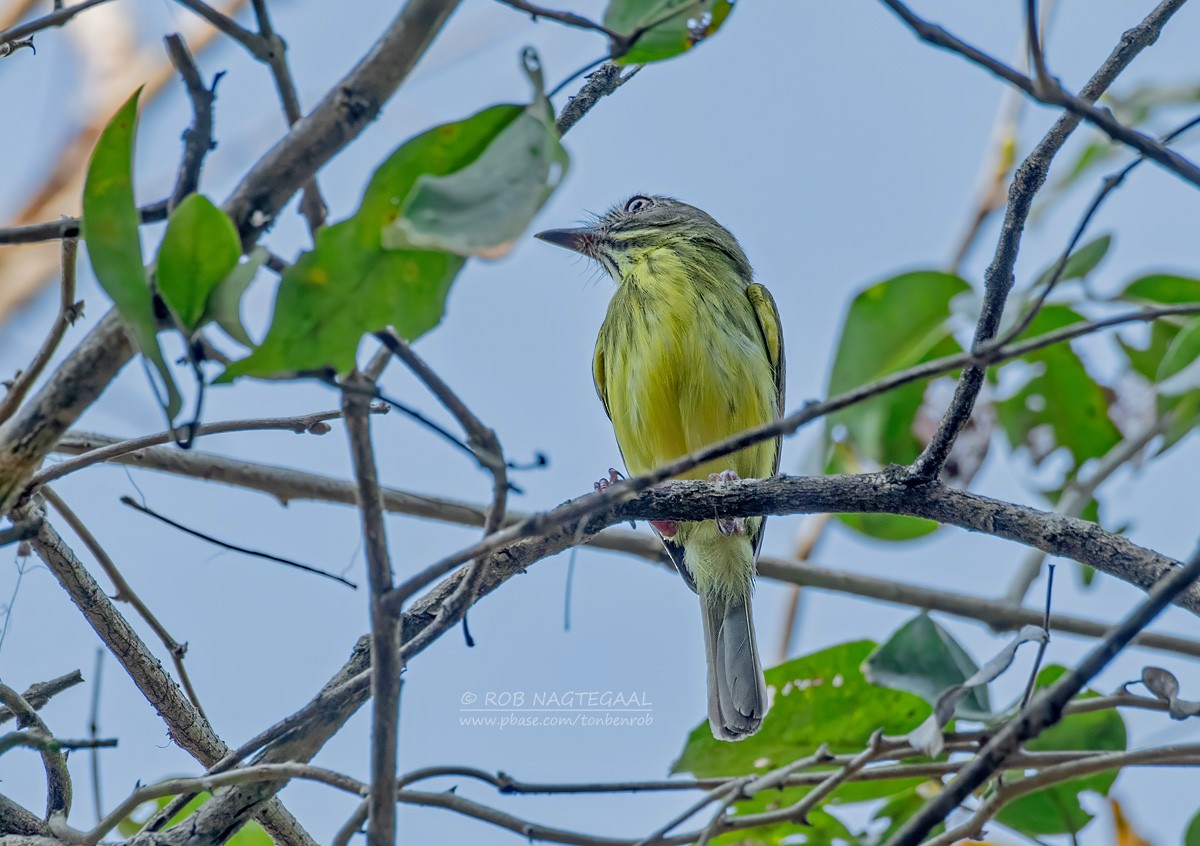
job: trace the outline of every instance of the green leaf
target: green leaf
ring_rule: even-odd
[[[830,376],[827,396],[843,393],[922,362],[962,351],[947,327],[951,300],[970,288],[960,277],[936,271],[919,271],[900,275],[873,285],[855,296],[844,321]],[[910,463],[925,445],[913,433],[913,422],[923,402],[927,385],[919,381],[871,398],[827,417],[824,448],[828,456],[827,473],[855,473],[893,463]],[[838,514],[838,519],[851,528],[876,539],[892,541],[913,539],[936,531],[938,524],[929,520],[885,514]]]
[[[900,275],[867,288],[855,297],[845,318],[831,372],[827,394],[833,396],[856,388],[926,360],[961,351],[947,329],[951,299],[969,289],[969,285],[957,276],[935,271],[921,271]],[[925,385],[916,382],[872,398],[829,416],[826,428],[826,438],[841,426],[858,454],[879,465],[913,460],[923,446],[910,429],[924,395]]]
[[[1022,797],[1005,806],[996,817],[998,821],[1030,836],[1078,833],[1093,817],[1080,806],[1078,795],[1089,790],[1106,796],[1118,774],[1110,771],[1070,780]],[[1126,747],[1126,732],[1123,720],[1114,709],[1069,715],[1024,746],[1031,751],[1123,751]],[[1039,673],[1036,684],[1038,688],[1048,686],[1068,671],[1065,667],[1053,665],[1045,668]],[[1093,698],[1099,694],[1089,691],[1076,698],[1083,699]]]
[[[1175,336],[1164,355],[1156,375],[1160,395],[1166,397],[1176,397],[1200,387],[1200,316],[1189,321]]]
[[[1117,342],[1125,354],[1133,371],[1140,375],[1149,382],[1154,383],[1164,356],[1172,341],[1178,333],[1178,328],[1165,320],[1155,320],[1149,326],[1150,337],[1148,345],[1144,348],[1138,348],[1118,337]]]
[[[99,283],[113,301],[143,355],[156,369],[166,395],[164,405],[168,418],[173,421],[182,407],[182,401],[157,341],[157,325],[151,293],[143,264],[139,229],[140,217],[134,200],[132,166],[140,87],[117,111],[99,137],[88,167],[83,194],[83,236],[86,240],[90,262]]]
[[[152,816],[172,801],[175,797],[167,796],[156,799],[141,806],[117,824],[118,831],[126,838],[132,837],[141,831]],[[229,846],[272,846],[273,840],[258,823],[251,820],[229,839],[224,842]],[[211,794],[204,792],[193,797],[167,824],[165,828],[171,828],[190,816],[202,805],[211,798]]]
[[[303,254],[283,275],[270,328],[261,346],[245,358],[230,365],[217,381],[226,382],[243,375],[261,376],[331,367],[342,373],[351,369],[362,334],[393,325],[405,339],[414,340],[440,322],[450,285],[464,263],[463,257],[440,251],[412,249],[387,250],[382,247],[382,230],[396,221],[407,198],[421,174],[445,175],[458,171],[480,158],[492,141],[526,111],[522,105],[503,105],[489,108],[465,120],[433,128],[401,145],[374,173],[358,210],[351,218],[318,231],[314,250]]]
[[[415,248],[444,250],[461,256],[499,257],[507,252],[564,177],[570,161],[560,142],[550,106],[543,93],[541,71],[534,52],[527,48],[524,65],[535,90],[533,103],[495,137],[480,156],[468,166],[446,175],[423,174],[417,179],[402,208],[401,216],[383,229],[382,243],[383,249]]]
[[[237,229],[231,219],[202,194],[190,194],[172,211],[158,254],[155,276],[158,291],[167,305],[189,332],[194,332],[202,323],[210,296],[237,263],[241,250]]]
[[[917,726],[930,712],[930,707],[917,696],[872,685],[863,675],[861,665],[877,644],[864,640],[836,646],[787,662],[765,672],[772,706],[759,732],[735,744],[714,740],[706,720],[691,732],[684,749],[672,772],[690,772],[699,777],[738,775],[765,771],[813,753],[824,742],[836,753],[861,751],[874,731],[881,728],[888,734],[902,734]]]
[[[1073,457],[1076,468],[1088,459],[1103,455],[1122,438],[1108,414],[1108,394],[1090,375],[1069,344],[1063,343],[1044,348],[1022,357],[1019,361],[1034,365],[1039,371],[1012,397],[995,403],[998,418],[1013,447],[1030,446],[1034,464],[1038,463],[1059,447],[1065,447]],[[1042,308],[1021,338],[1035,337],[1083,320],[1082,316],[1066,306],[1050,305]],[[1052,441],[1044,447],[1036,443],[1040,432],[1050,434]]]
[[[874,651],[864,663],[863,670],[867,679],[876,684],[916,694],[933,705],[946,689],[961,684],[977,672],[978,666],[954,638],[925,612],[921,612],[890,636],[887,642]],[[958,705],[957,714],[970,719],[987,719],[993,715],[986,684],[972,689]]]
[[[1059,282],[1086,277],[1105,257],[1111,245],[1112,235],[1105,234],[1085,244],[1069,255],[1059,278]],[[1053,276],[1056,263],[1041,273],[1035,282],[1033,288],[1038,289],[1048,283]]]
[[[206,308],[205,319],[213,321],[235,340],[247,347],[255,346],[245,329],[240,317],[240,305],[243,294],[256,275],[258,270],[269,259],[269,253],[264,247],[258,246],[243,260],[236,264],[218,284],[210,296]]]
[[[1187,826],[1183,838],[1183,846],[1200,846],[1200,811],[1190,819],[1191,820]]]
[[[603,22],[607,28],[626,36],[637,36],[635,43],[626,53],[615,58],[622,64],[639,64],[670,58],[688,50],[717,31],[731,12],[734,5],[728,0],[610,0],[605,12]]]
[[[1142,304],[1159,305],[1171,305],[1193,303],[1200,303],[1200,279],[1196,279],[1167,274],[1152,274],[1137,279],[1130,283],[1117,298]]]

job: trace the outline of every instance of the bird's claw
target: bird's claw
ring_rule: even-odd
[[[610,467],[608,471],[608,475],[594,483],[594,492],[598,494],[604,492],[612,485],[626,478],[617,470]],[[630,527],[636,529],[636,522],[630,519],[629,523]]]
[[[623,480],[624,476],[616,469],[610,467],[608,471],[608,475],[594,483],[594,490],[597,494],[608,489],[611,485]]]
[[[715,520],[718,531],[724,536],[728,537],[740,533],[744,533],[746,529],[746,522],[744,517],[726,518],[719,517]],[[723,485],[740,479],[735,471],[728,469],[717,473],[709,474],[709,481],[716,484]]]

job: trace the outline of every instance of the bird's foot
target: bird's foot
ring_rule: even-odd
[[[719,532],[724,536],[728,537],[740,533],[744,533],[746,529],[746,521],[744,517],[728,518],[718,517],[715,522]],[[720,485],[724,485],[734,481],[738,481],[740,477],[735,471],[727,469],[718,473],[709,474],[709,481]]]
[[[603,492],[613,485],[625,478],[617,469],[609,467],[608,471],[608,475],[594,483],[594,492],[598,494]],[[630,519],[629,524],[632,528],[636,528],[636,522]]]
[[[609,467],[607,476],[600,479],[594,483],[594,492],[600,493],[608,489],[611,485],[623,480],[625,478],[617,469]]]

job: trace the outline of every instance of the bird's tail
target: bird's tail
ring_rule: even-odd
[[[757,732],[767,709],[765,681],[758,653],[753,623],[750,594],[748,590],[741,595],[732,597],[701,595],[708,674],[708,714],[714,738],[725,740],[738,740]]]

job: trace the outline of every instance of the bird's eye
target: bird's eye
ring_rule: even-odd
[[[638,195],[629,199],[625,206],[626,213],[634,213],[654,205],[654,200],[648,196]]]

